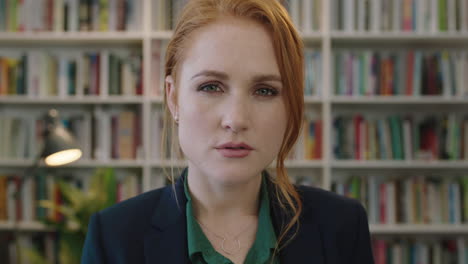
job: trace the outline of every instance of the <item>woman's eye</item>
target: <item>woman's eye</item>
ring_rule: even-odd
[[[203,91],[211,93],[218,92],[222,91],[220,90],[222,89],[218,86],[220,85],[214,84],[208,84],[206,85],[202,85],[199,89],[199,91]]]
[[[262,96],[274,96],[278,94],[278,91],[276,89],[268,88],[260,88],[255,91],[256,94]]]

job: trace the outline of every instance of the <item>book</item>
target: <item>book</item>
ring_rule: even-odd
[[[117,0],[113,1],[103,0],[2,0],[0,3],[0,31],[16,32],[35,31],[39,31],[62,32],[67,31],[71,32],[80,31],[113,31],[117,30],[138,31],[142,29],[142,0],[136,0],[132,1],[124,0]]]
[[[135,145],[133,140],[134,138],[134,132],[135,116],[133,112],[125,111],[119,114],[118,119],[118,123],[117,127],[118,131],[118,158],[123,159],[131,159],[135,158],[135,148],[134,150]]]

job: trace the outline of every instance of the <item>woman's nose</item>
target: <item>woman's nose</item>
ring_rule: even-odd
[[[250,112],[250,108],[248,104],[248,99],[244,98],[234,98],[227,103],[225,107],[225,111],[223,111],[222,124],[223,129],[229,130],[234,133],[238,133],[247,130],[249,126],[250,118],[251,120]]]

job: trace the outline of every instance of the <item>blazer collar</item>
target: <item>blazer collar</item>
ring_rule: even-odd
[[[314,215],[314,210],[303,203],[303,210],[299,222],[299,230],[297,230],[297,225],[290,229],[283,241],[289,241],[289,238],[294,237],[280,252],[280,263],[283,264],[290,264],[288,263],[300,264],[312,263],[317,264],[326,264],[325,260],[322,233],[319,228],[318,217]],[[281,208],[275,196],[275,186],[271,181],[267,181],[269,185],[270,202],[272,221],[278,239],[281,231],[282,227],[287,225],[290,219]],[[301,190],[296,188],[302,199]]]
[[[186,204],[187,200],[184,193],[183,184],[185,177],[179,177],[174,186],[170,185],[165,187],[162,191],[161,197],[157,205],[154,210],[151,221],[152,227],[145,236],[144,242],[145,260],[147,264],[158,263],[163,263],[186,264],[190,263],[188,258],[187,237],[186,208]],[[180,175],[185,175],[185,171]]]
[[[146,263],[164,263],[185,264],[189,263],[187,241],[186,204],[187,200],[184,191],[184,183],[187,167],[173,186],[165,187],[158,204],[155,208],[152,218],[152,227],[146,235],[144,244]],[[288,232],[286,240],[296,232],[294,239],[283,248],[280,253],[280,263],[285,264],[293,263],[298,264],[312,263],[317,264],[325,264],[324,252],[322,234],[312,210],[304,206],[303,212],[300,221],[299,229],[297,233],[295,226]],[[270,203],[272,220],[275,231],[278,237],[282,226],[287,224],[289,218],[281,209],[274,196],[274,185],[269,181],[267,181],[270,197]]]

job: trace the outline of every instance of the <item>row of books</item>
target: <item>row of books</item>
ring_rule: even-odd
[[[167,45],[167,43],[160,41],[153,41],[152,45],[151,62],[152,65],[151,70],[151,82],[152,84],[150,93],[154,96],[161,96],[164,94],[165,68],[165,60]]]
[[[142,0],[34,0],[0,0],[0,31],[16,32],[33,31],[53,31],[57,32],[70,31],[123,31],[121,30],[134,31],[141,30],[142,20]]]
[[[464,0],[333,0],[331,10],[336,10],[332,25],[332,29],[353,32],[371,31],[378,32],[383,31],[406,32],[431,33],[444,32],[458,32],[468,30],[468,3]]]
[[[335,95],[351,95],[355,96],[370,95],[404,95],[408,96],[429,95],[460,96],[468,96],[468,54],[464,51],[436,51],[438,52],[419,50],[393,51],[383,51],[363,50],[359,51],[337,50],[334,55]]]
[[[449,239],[429,239],[425,240],[403,239],[373,239],[372,243],[374,256],[374,260],[375,264],[430,264],[464,264],[468,262],[468,243],[466,238],[460,237],[461,238]]]
[[[344,181],[338,181],[333,183],[332,189],[339,194],[360,200],[367,209],[369,222],[375,224],[393,224],[397,223],[414,224],[455,224],[468,223],[468,176],[450,177],[423,176],[401,177],[387,177],[383,178],[374,176],[353,176]]]
[[[283,2],[285,5],[294,23],[298,29],[304,33],[316,32],[322,30],[322,22],[323,6],[324,2],[321,0],[288,0]]]
[[[178,160],[183,159],[182,153],[179,152],[180,155],[177,154],[171,149],[167,147],[171,145],[172,132],[167,133],[166,142],[165,144],[166,148],[164,153],[162,153],[163,141],[164,114],[161,109],[155,109],[151,114],[151,133],[152,138],[151,143],[151,158],[155,160],[169,159]],[[171,157],[171,153],[173,153],[174,157]]]
[[[92,119],[92,136],[88,138],[88,142],[91,141],[92,158],[98,160],[106,160],[115,159],[126,160],[139,159],[143,157],[142,128],[142,123],[141,116],[138,111],[127,109],[109,109],[99,106],[94,109]]]
[[[61,120],[63,124],[75,137],[83,153],[82,159],[88,160],[91,159],[101,160],[120,159],[136,159],[142,157],[142,140],[141,117],[134,111],[122,109],[112,109],[108,110],[98,106],[93,112],[61,111]],[[37,113],[29,116],[20,114],[0,113],[0,159],[17,159],[34,158],[42,148],[44,124],[41,113]]]
[[[38,155],[43,145],[43,139],[44,123],[43,116],[37,113],[29,116],[25,115],[5,113],[0,112],[0,159],[17,159],[32,158]],[[74,135],[83,153],[83,158],[89,158],[91,153],[89,143],[91,128],[91,121],[90,116],[75,112],[68,112],[62,117],[61,121]]]
[[[152,23],[153,29],[160,31],[170,30],[174,28],[178,17],[180,12],[183,7],[189,0],[153,0],[152,5]]]
[[[40,205],[39,201],[46,200],[53,201],[54,204],[61,205],[66,202],[59,188],[58,181],[64,181],[86,191],[91,181],[89,175],[81,175],[78,177],[59,175],[59,177],[48,172],[40,171],[36,177],[25,179],[17,175],[0,175],[0,222],[12,222],[16,221],[25,222],[30,222],[46,220],[57,222],[61,221],[64,216],[56,210],[45,208]],[[135,196],[142,192],[141,181],[139,176],[126,171],[122,172],[119,171],[117,178],[117,183],[112,192],[116,193],[115,202],[119,202]],[[21,183],[22,189],[18,196],[15,196]]]
[[[336,159],[377,160],[468,160],[468,116],[464,116],[453,113],[448,114],[438,114],[421,116],[413,115],[366,116],[359,114],[352,116],[336,116],[333,121],[334,135],[333,152]]]
[[[305,79],[304,95],[309,96],[316,95],[320,97],[323,83],[323,74],[322,69],[323,65],[322,60],[323,58],[321,52],[316,50],[310,49],[305,49],[304,55],[304,59]]]
[[[47,52],[36,50],[31,50],[24,53],[5,55],[0,54],[0,95],[26,95],[30,97],[38,97],[57,96],[61,97],[89,95],[141,95],[143,91],[142,70],[142,60],[140,54],[117,52],[107,50],[91,52]]]
[[[302,129],[301,134],[293,149],[287,159],[294,160],[320,160],[322,157],[323,133],[323,125],[321,120],[316,120],[311,117],[306,115],[306,117],[303,121],[303,125]]]
[[[59,246],[59,236],[54,233],[22,233],[14,234],[7,232],[0,232],[0,263],[11,264],[27,264],[36,263],[25,253],[29,250],[38,250],[47,261],[47,263],[58,263],[57,260],[60,259],[58,250]]]

